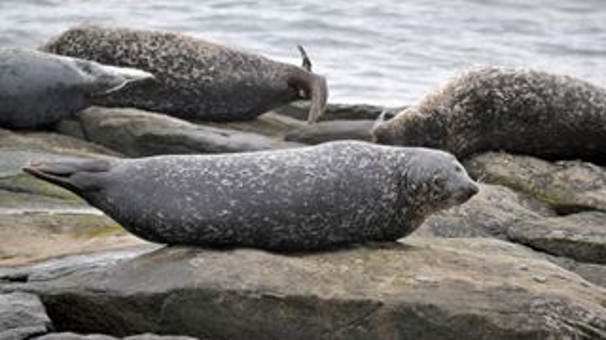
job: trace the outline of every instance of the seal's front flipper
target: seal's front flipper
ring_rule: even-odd
[[[74,59],[75,65],[87,80],[82,86],[92,95],[102,95],[114,92],[119,90],[131,83],[140,82],[155,79],[154,75],[148,72],[134,68],[110,66],[90,61],[78,59]]]
[[[23,167],[23,171],[36,177],[67,189],[76,193],[80,193],[98,190],[100,182],[100,176],[95,175],[109,171],[111,167],[109,162],[105,160],[79,159],[66,159],[64,160],[31,162]]]

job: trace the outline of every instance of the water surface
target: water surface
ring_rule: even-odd
[[[424,0],[327,1],[311,0],[285,1],[169,0],[0,0],[0,46],[36,46],[72,26],[86,21],[96,23],[176,30],[202,38],[242,47],[283,61],[300,63],[296,44],[306,45],[316,70],[328,77],[332,102],[361,102],[392,106],[408,104],[459,70],[474,65],[512,65],[532,67],[574,75],[600,85],[606,85],[606,1],[596,0],[567,1],[479,0],[428,1]]]

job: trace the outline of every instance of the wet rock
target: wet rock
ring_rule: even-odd
[[[331,141],[340,140],[355,140],[372,141],[371,130],[374,124],[374,121],[362,120],[340,120],[338,121],[331,121],[321,122],[314,124],[309,124],[292,131],[286,134],[285,140],[295,142],[307,144],[318,144]]]
[[[390,119],[405,109],[405,107],[389,108],[379,106],[363,104],[331,104],[327,104],[325,113],[321,120],[370,120],[375,121],[385,110],[385,119]],[[307,119],[309,103],[304,102],[295,102],[275,110],[276,113],[294,118],[299,120],[306,121]]]
[[[120,248],[135,245],[147,244],[148,243],[127,232],[112,220],[91,207],[90,212],[72,213],[64,213],[60,212],[44,213],[0,214],[0,266],[24,264],[34,261],[62,255],[91,252],[100,250]]]
[[[0,339],[13,340],[28,339],[36,335],[45,333],[49,330],[51,322],[41,302],[37,296],[30,294],[17,292],[9,294],[0,294]]]
[[[486,182],[507,186],[515,190],[529,195],[551,206],[561,214],[566,214],[590,210],[597,210],[606,211],[606,170],[602,167],[579,161],[565,161],[553,163],[528,156],[512,155],[504,153],[486,153],[473,158],[464,164],[473,177]]]
[[[531,250],[500,241],[480,238],[459,239],[410,237],[403,243],[347,248],[340,251],[292,254],[276,254],[250,249],[215,251],[183,247],[168,247],[92,271],[77,271],[54,279],[31,282],[20,288],[39,293],[57,328],[86,334],[108,331],[114,336],[142,333],[182,334],[205,338],[246,339],[311,339],[315,338],[358,339],[366,338],[445,339],[457,338],[484,339],[606,338],[606,291],[551,263],[536,257]]]
[[[431,215],[416,233],[444,237],[490,237],[505,240],[509,239],[509,228],[524,221],[530,221],[539,220],[545,217],[554,216],[554,212],[545,205],[529,199],[523,195],[503,186],[496,185],[480,184],[480,192],[465,204]]]
[[[515,242],[527,245],[535,249],[557,256],[564,256],[578,261],[602,264],[606,264],[606,213],[598,212],[586,212],[560,217],[554,217],[535,220],[525,220],[511,225],[507,232],[509,239]]]
[[[253,133],[242,132],[237,130],[198,125],[164,115],[133,109],[92,107],[77,114],[76,118],[82,125],[82,135],[90,141],[131,156],[136,157],[166,154],[188,154],[241,152],[263,150],[278,148],[292,147],[297,145]],[[70,129],[63,129],[59,126],[60,131],[70,133]]]

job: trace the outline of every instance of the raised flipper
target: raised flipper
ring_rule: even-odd
[[[26,173],[79,194],[86,192],[94,191],[99,189],[100,180],[97,174],[109,171],[111,167],[109,162],[105,160],[82,159],[72,158],[54,161],[38,161],[28,163],[23,169]]]
[[[297,47],[300,53],[302,60],[302,67],[309,72],[312,72],[312,65],[311,61],[308,56],[306,51],[302,45],[297,45]]]
[[[327,101],[328,93],[327,84],[325,78],[319,75],[309,72],[302,68],[294,67],[288,81],[289,86],[295,90],[298,94],[300,99],[308,99],[311,101],[308,115],[308,123],[314,123],[318,121],[324,113]]]
[[[86,80],[81,86],[85,90],[92,95],[102,95],[117,91],[129,84],[137,82],[147,81],[155,79],[154,75],[145,71],[133,68],[121,67],[106,65],[90,61],[74,58],[70,58],[74,64],[73,64]]]

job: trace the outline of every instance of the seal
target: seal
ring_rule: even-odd
[[[293,149],[234,154],[182,156],[174,155],[135,159],[99,160],[66,160],[32,163],[23,168],[27,173],[70,190],[107,214],[133,234],[152,242],[210,247],[251,247],[285,251],[326,249],[334,246],[371,241],[394,241],[411,233],[432,213],[464,202],[478,192],[478,187],[452,155],[438,150],[384,146],[365,142],[342,141]]]
[[[524,154],[550,160],[581,159],[600,164],[606,164],[606,89],[569,76],[552,74],[540,71],[514,68],[485,67],[472,69],[461,74],[401,112],[393,119],[378,123],[373,130],[374,139],[381,144],[430,147],[448,151],[462,159],[481,152],[502,150],[513,153]]]
[[[39,128],[57,121],[91,105],[91,99],[99,95],[116,92],[131,83],[154,78],[152,74],[135,69],[114,67],[80,59],[60,56],[27,49],[11,48],[0,48],[0,127],[9,128]]]
[[[304,65],[300,67],[271,60],[262,56],[172,32],[152,30],[141,30],[118,27],[113,28],[90,25],[81,25],[67,31],[45,45],[43,49],[49,52],[92,60],[107,64],[143,69],[154,74],[158,82],[131,87],[128,91],[109,95],[99,99],[96,103],[105,106],[133,107],[160,112],[188,120],[227,121],[250,120],[263,113],[298,99],[311,99],[308,121],[315,122],[323,114],[327,99],[327,86],[324,78],[311,72],[311,63],[304,50],[300,47]]]

